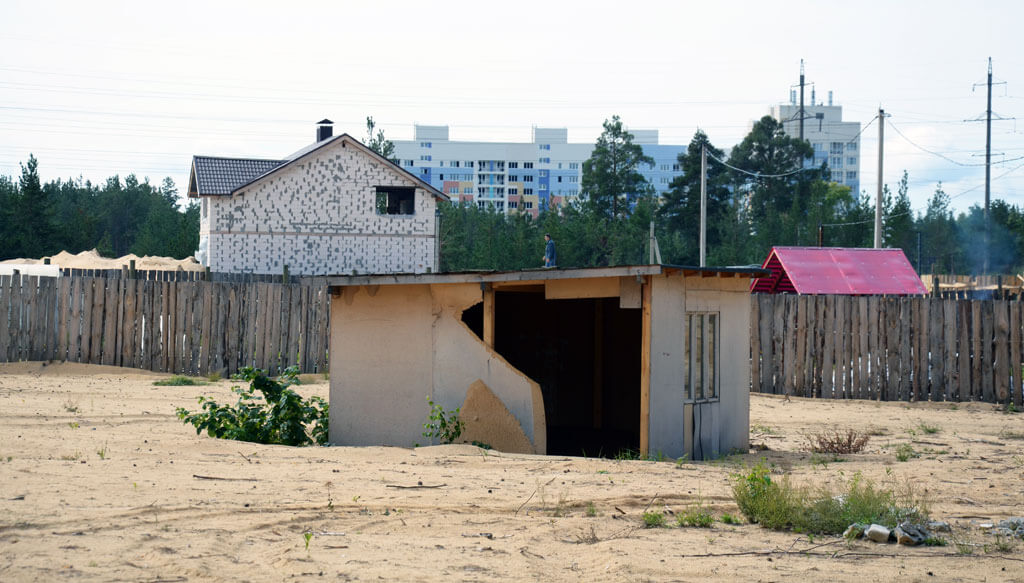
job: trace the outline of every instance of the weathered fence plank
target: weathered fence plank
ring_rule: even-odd
[[[72,283],[71,278],[61,277],[59,280],[59,291],[60,305],[58,315],[58,326],[57,353],[54,358],[58,360],[64,360],[68,359],[68,341],[70,313],[70,307],[74,300],[72,293]],[[1,297],[0,299],[0,310],[5,306]],[[0,281],[0,294],[2,294],[2,281]],[[0,331],[4,330],[2,324],[0,324]]]
[[[994,326],[994,358],[995,362],[994,379],[995,400],[999,403],[1008,403],[1009,389],[1009,321],[1008,304],[1006,300],[995,300],[993,304],[994,314],[993,318]]]
[[[972,328],[972,336],[971,347],[972,357],[971,372],[972,378],[970,400],[981,400],[983,393],[982,366],[983,353],[982,346],[982,302],[979,300],[971,300]]]
[[[806,347],[807,325],[807,296],[797,296],[793,305],[795,309],[795,334],[792,334],[795,344],[794,374],[793,385],[793,394],[806,398],[804,378],[809,364]]]
[[[1010,304],[1010,318],[1009,322],[1010,330],[1010,356],[1009,367],[1012,379],[1010,390],[1012,401],[1018,408],[1022,405],[1021,401],[1024,396],[1024,389],[1022,385],[1021,372],[1022,374],[1021,333],[1022,324],[1021,317],[1021,306],[1019,301],[1012,301]]]
[[[48,360],[54,360],[58,358],[58,350],[57,345],[58,341],[59,315],[60,298],[59,291],[59,282],[57,278],[48,277],[43,279],[47,290],[46,299],[46,321],[45,350],[43,355],[43,359]]]
[[[970,323],[971,307],[969,302],[963,301],[957,301],[957,323],[959,339],[958,352],[958,370],[959,374],[958,383],[957,400],[969,400],[971,383],[971,362]]]
[[[267,369],[266,348],[266,341],[269,336],[269,315],[270,309],[268,305],[269,301],[270,285],[265,283],[258,283],[257,287],[256,316],[254,320],[256,324],[256,332],[254,338],[255,355],[254,356],[254,368]]]
[[[943,393],[938,400],[954,400],[954,395],[959,384],[957,368],[958,361],[956,351],[957,333],[956,326],[957,322],[956,313],[956,299],[941,299],[943,312],[944,346],[942,357],[945,367],[945,372]]]
[[[114,365],[116,361],[115,357],[116,339],[119,334],[116,328],[117,320],[121,305],[117,297],[121,281],[120,279],[112,279],[107,282],[104,298],[104,312],[101,361],[103,365]]]
[[[790,332],[783,335],[783,360],[784,380],[781,392],[787,395],[794,395],[794,379],[797,360],[797,350],[796,352],[798,330],[797,329],[797,310],[799,297],[791,296],[786,299],[785,325]]]
[[[893,297],[885,298],[887,324],[888,328],[886,333],[887,345],[887,354],[885,384],[885,391],[883,399],[891,401],[899,399],[899,367],[900,361],[899,357],[900,351],[900,307],[899,298]]]
[[[773,377],[775,370],[774,363],[774,351],[772,331],[772,319],[774,315],[774,304],[770,296],[760,296],[759,300],[761,304],[759,311],[761,315],[760,334],[760,344],[763,356],[762,357],[761,379],[760,392],[765,393],[773,393]],[[322,335],[319,308],[317,311],[318,319],[316,323],[318,339]],[[315,304],[319,307],[319,301]]]
[[[824,345],[823,354],[823,373],[821,395],[827,398],[837,398],[835,391],[835,311],[835,296],[825,296],[823,304]],[[768,309],[770,309],[770,296],[763,296],[768,302]],[[771,375],[771,370],[761,373]]]
[[[994,324],[993,320],[994,316],[992,302],[983,302],[982,307],[982,360],[989,365],[982,367],[982,398],[987,402],[993,402],[994,396],[994,389],[993,374],[994,370],[993,337]]]

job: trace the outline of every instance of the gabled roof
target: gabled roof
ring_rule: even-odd
[[[188,192],[189,197],[206,196],[210,195],[217,196],[229,195],[237,188],[288,162],[284,160],[251,159],[202,156],[194,156],[193,159]]]
[[[313,144],[289,156],[285,163],[256,178],[248,183],[238,187],[231,193],[233,194],[245,188],[253,185],[267,178],[271,175],[330,145],[341,142],[343,147],[352,146],[389,167],[393,171],[411,180],[419,187],[425,190],[436,198],[446,201],[451,200],[448,196],[413,174],[408,172],[392,161],[382,156],[349,135],[343,133]]]
[[[806,247],[774,247],[762,267],[773,271],[771,276],[753,281],[750,292],[759,293],[835,294],[846,295],[914,295],[927,294],[927,290],[901,249],[828,248]]]
[[[347,134],[340,134],[308,146],[294,153],[284,160],[264,160],[194,156],[189,188],[189,197],[212,195],[232,195],[259,182],[280,170],[331,144],[341,141],[343,147],[352,146],[383,163],[393,171],[407,178],[439,200],[449,201],[450,197],[361,143]]]

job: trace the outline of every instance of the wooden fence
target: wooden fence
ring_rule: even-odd
[[[24,360],[56,360],[130,367],[187,375],[230,374],[247,365],[272,371],[295,364],[304,372],[326,372],[329,335],[329,299],[327,286],[262,283],[220,283],[204,281],[161,281],[100,277],[41,277],[13,275],[0,277],[0,363]]]
[[[981,401],[1022,405],[1022,303],[1004,300],[964,300],[917,297],[846,296],[803,296],[754,294],[752,298],[751,331],[752,389],[757,392],[828,398],[851,398],[884,400]]]
[[[314,284],[323,282],[325,278],[321,276],[290,275],[286,272],[279,274],[259,274],[218,272],[187,270],[133,270],[128,267],[124,267],[120,269],[99,269],[59,268],[60,274],[67,277],[88,277],[125,278],[160,281],[206,281],[232,283],[286,283]]]

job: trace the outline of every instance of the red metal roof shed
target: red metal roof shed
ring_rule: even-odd
[[[928,294],[927,290],[901,249],[830,248],[808,247],[774,247],[762,267],[772,271],[772,276],[753,280],[751,293],[838,294],[845,295],[913,295]]]

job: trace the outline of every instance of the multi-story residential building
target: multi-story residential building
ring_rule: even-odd
[[[812,91],[811,104],[803,107],[803,116],[800,115],[800,105],[796,103],[795,94],[791,94],[790,104],[771,107],[771,115],[781,122],[787,134],[795,137],[799,135],[800,117],[804,118],[804,139],[810,142],[814,150],[814,157],[805,161],[805,167],[819,167],[824,163],[828,164],[832,181],[850,187],[854,198],[860,197],[860,139],[861,123],[842,120],[842,106],[832,105],[832,95],[829,91],[828,105],[814,103],[814,92]]]
[[[394,155],[401,167],[449,196],[454,201],[475,202],[482,207],[491,204],[501,212],[528,212],[536,216],[541,209],[560,204],[580,195],[583,162],[591,157],[594,143],[568,143],[567,128],[533,128],[531,142],[450,141],[448,126],[414,125],[414,140],[396,140]],[[682,173],[676,157],[688,146],[658,144],[658,130],[631,130],[635,143],[642,146],[645,154],[654,159],[654,165],[645,165],[640,171],[654,187],[659,195],[665,192],[673,178]]]

